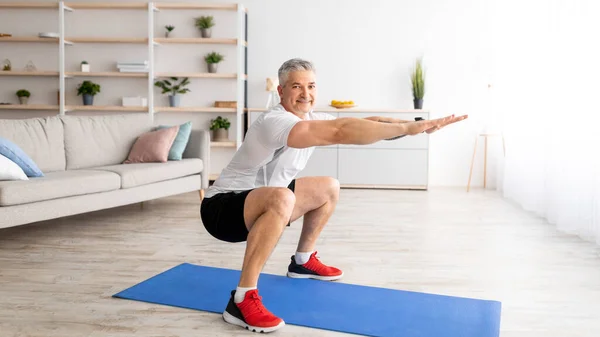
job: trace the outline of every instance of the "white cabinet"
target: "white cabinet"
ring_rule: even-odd
[[[338,147],[328,146],[330,147],[319,147],[315,149],[305,168],[297,177],[312,176],[324,176],[337,177],[338,173]]]

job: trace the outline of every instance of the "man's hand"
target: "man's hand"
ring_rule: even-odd
[[[452,115],[447,117],[431,120],[425,120],[414,122],[405,123],[407,130],[407,135],[415,135],[424,132],[430,134],[441,129],[446,126],[463,120],[469,117],[466,115],[456,117]]]
[[[424,131],[428,134],[434,133],[447,125],[455,123],[463,120],[468,118],[468,115],[465,115],[456,117],[455,118],[453,114],[453,119],[444,124],[440,125],[438,125],[427,130]]]

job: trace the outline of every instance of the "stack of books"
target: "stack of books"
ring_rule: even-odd
[[[149,70],[148,65],[148,61],[144,61],[140,62],[118,62],[117,64],[117,68],[118,68],[120,72],[148,72]]]

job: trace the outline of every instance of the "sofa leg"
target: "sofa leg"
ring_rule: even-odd
[[[199,189],[199,193],[200,201],[201,201],[201,203],[204,198],[205,192],[202,188],[200,191]]]

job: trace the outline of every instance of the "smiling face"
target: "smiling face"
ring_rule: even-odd
[[[301,118],[303,118],[305,114],[312,110],[317,98],[317,92],[315,74],[313,71],[293,71],[288,74],[286,82],[278,86],[278,91],[281,99],[281,103],[284,108]]]

